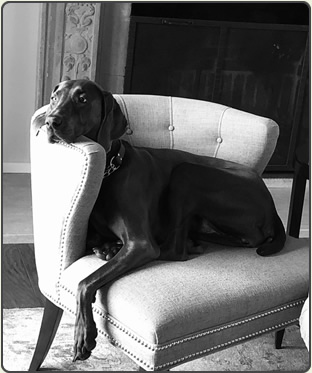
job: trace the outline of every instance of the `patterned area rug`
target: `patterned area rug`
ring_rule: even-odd
[[[178,371],[297,371],[306,371],[309,367],[309,354],[302,340],[297,326],[293,326],[286,329],[284,338],[283,349],[277,351],[274,347],[274,332],[258,338],[182,365],[171,370]],[[100,335],[97,340],[98,344],[91,357],[83,362],[72,363],[73,326],[74,320],[72,316],[64,313],[57,335],[43,365],[41,370],[66,371],[133,371],[138,370],[137,365],[120,351],[108,343],[106,339]],[[3,309],[3,346],[2,367],[7,371],[27,371],[32,357],[41,322],[43,308],[33,309]]]

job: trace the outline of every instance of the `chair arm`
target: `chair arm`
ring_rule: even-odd
[[[62,142],[52,144],[47,141],[47,134],[44,126],[38,134],[33,129],[33,122],[36,117],[44,112],[46,108],[40,108],[32,118],[31,145],[31,180],[35,252],[40,290],[47,296],[54,299],[58,298],[58,283],[62,272],[71,264],[81,257],[85,251],[86,238],[88,219],[97,197],[103,177],[106,159],[105,152],[102,146],[82,136],[74,144],[67,144]]]

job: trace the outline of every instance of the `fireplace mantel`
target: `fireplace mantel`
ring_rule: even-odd
[[[98,3],[59,3],[42,3],[41,7],[40,28],[39,68],[37,78],[37,95],[36,106],[40,107],[48,102],[53,87],[62,80],[75,79],[88,79],[98,81],[106,90],[116,93],[122,93],[123,91],[131,7],[131,3],[102,2]]]

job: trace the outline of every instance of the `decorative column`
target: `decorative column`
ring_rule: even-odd
[[[78,79],[95,79],[95,75],[97,52],[99,28],[99,22],[100,4],[96,3],[67,3],[65,9],[65,22],[64,45],[64,52],[62,62],[61,80]]]
[[[96,73],[96,80],[104,89],[113,93],[124,93],[124,83],[126,71],[126,67],[128,47],[129,30],[130,26],[131,3],[121,3],[113,1],[102,2],[100,25],[97,66]]]
[[[37,82],[37,108],[49,102],[51,92],[54,86],[63,80],[74,79],[88,79],[97,81],[106,90],[115,93],[122,93],[126,62],[131,7],[131,3],[102,2],[98,3],[67,3],[50,2],[41,4],[40,37]]]

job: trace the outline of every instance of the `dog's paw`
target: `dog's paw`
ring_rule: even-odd
[[[101,246],[99,247],[95,247],[92,249],[95,255],[102,260],[108,261],[111,259],[119,252],[123,245],[122,241],[117,241],[115,242],[105,243]]]
[[[88,326],[84,326],[83,323],[78,321],[75,326],[75,334],[74,353],[73,362],[80,360],[84,360],[88,359],[91,355],[92,350],[96,347],[96,343],[97,331],[96,326],[94,322],[90,323]]]

